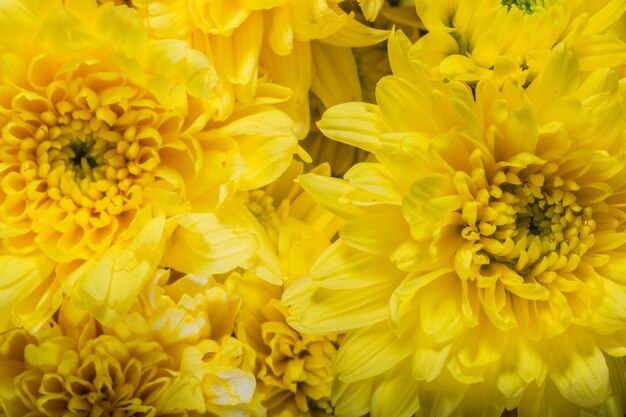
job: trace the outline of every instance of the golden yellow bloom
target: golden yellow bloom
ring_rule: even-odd
[[[104,335],[97,322],[69,302],[61,308],[58,324],[52,321],[33,335],[22,329],[14,329],[0,336],[0,412],[9,417],[70,415],[75,417],[96,415],[109,416],[127,415],[148,416],[214,417],[219,416],[263,416],[263,409],[251,402],[255,387],[254,376],[241,368],[245,362],[242,344],[227,335],[218,340],[205,339],[194,344],[183,338],[176,344],[161,344],[140,332],[126,339],[118,335],[118,329],[104,328]]]
[[[236,105],[226,121],[214,121],[220,106],[215,72],[203,55],[176,41],[149,41],[141,20],[133,9],[108,3],[98,7],[94,1],[43,1],[35,5],[18,0],[8,0],[0,3],[0,63],[4,69],[0,89],[0,265],[4,280],[0,294],[0,304],[5,313],[0,320],[0,332],[18,324],[33,328],[45,323],[60,303],[63,293],[72,293],[101,320],[110,324],[126,311],[160,260],[167,236],[189,222],[184,213],[210,211],[236,190],[261,187],[278,177],[288,166],[297,147],[293,123],[287,115],[268,103],[279,100],[266,89],[267,97],[256,97],[244,105]],[[194,224],[204,218],[198,214]]]
[[[412,49],[410,58],[426,62],[436,77],[444,77],[450,80],[477,81],[493,74],[497,77],[510,74],[519,80],[520,84],[530,82],[544,63],[550,49],[561,42],[574,50],[579,58],[579,66],[582,71],[590,71],[597,68],[617,66],[626,61],[626,42],[607,33],[626,11],[626,3],[621,0],[604,0],[591,2],[583,0],[518,0],[461,0],[445,1],[415,0],[416,11],[429,31]]]
[[[340,8],[338,0],[304,1],[299,0],[243,1],[219,0],[200,2],[189,0],[162,1],[158,0],[137,0],[132,3],[143,15],[147,26],[157,38],[184,40],[192,47],[206,54],[217,71],[225,81],[225,93],[244,101],[262,87],[260,83],[269,82],[281,86],[289,100],[280,106],[295,120],[298,127],[298,138],[304,137],[308,131],[309,123],[308,92],[312,83],[313,43],[345,47],[358,46],[379,42],[386,37],[386,31],[377,31],[359,23]],[[383,2],[368,0],[364,2],[373,15]]]
[[[286,311],[280,300],[284,286],[288,286],[291,281],[307,273],[315,259],[329,246],[338,226],[336,217],[317,204],[294,181],[303,171],[303,164],[296,162],[276,181],[264,188],[241,194],[241,198],[263,229],[272,245],[272,251],[280,267],[280,273],[285,285],[275,286],[261,280],[254,274],[234,272],[227,277],[225,283],[237,296],[241,297],[242,305],[236,320],[236,337],[256,352],[256,364],[257,388],[269,416],[299,416],[303,417],[331,415],[330,392],[333,380],[332,361],[337,351],[337,338],[333,335],[311,335],[298,333],[286,323]],[[326,177],[330,170],[326,164],[312,171]]]
[[[389,55],[394,75],[381,79],[376,90],[377,104],[347,103],[328,109],[318,126],[327,137],[373,152],[379,162],[357,164],[340,180],[307,173],[298,181],[318,201],[346,221],[337,240],[312,267],[311,274],[287,288],[283,301],[291,307],[290,324],[299,331],[319,334],[348,331],[334,365],[339,379],[332,392],[337,415],[445,416],[499,416],[504,410],[519,407],[519,416],[543,416],[548,403],[555,415],[624,415],[623,370],[626,351],[626,284],[623,278],[626,238],[625,207],[626,189],[626,92],[621,72],[601,68],[581,78],[577,53],[562,46],[551,52],[542,71],[525,90],[512,81],[481,80],[474,91],[461,82],[430,82],[428,72],[410,60],[411,42],[399,32],[389,40]]]
[[[232,275],[227,282],[236,287],[236,293],[242,297],[242,309],[237,320],[237,338],[252,348],[257,354],[257,369],[258,389],[263,398],[262,403],[267,409],[267,416],[286,416],[303,417],[333,415],[333,409],[330,403],[331,386],[333,382],[332,361],[337,353],[337,337],[330,335],[312,335],[300,333],[289,326],[286,321],[286,309],[280,302],[282,289],[260,280],[252,274],[247,273],[242,275]]]
[[[158,343],[166,352],[179,360],[188,374],[182,376],[172,384],[168,397],[170,407],[198,410],[211,416],[251,416],[264,415],[264,410],[260,403],[261,395],[257,393],[254,374],[255,352],[246,344],[232,337],[235,322],[242,299],[229,288],[219,283],[212,276],[185,275],[168,270],[158,269],[127,314],[114,327],[104,328],[104,332],[128,343],[138,339]]]

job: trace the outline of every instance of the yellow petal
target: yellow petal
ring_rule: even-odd
[[[415,379],[430,382],[438,377],[446,363],[452,347],[451,343],[441,345],[433,342],[427,335],[419,335],[419,343],[414,350],[412,360],[412,375]]]
[[[382,205],[383,206],[374,206],[374,211],[363,216],[347,221],[341,230],[345,244],[362,251],[370,254],[389,257],[403,242],[409,238],[409,232],[405,224],[401,219],[402,214],[399,207]],[[384,234],[380,234],[380,230],[385,230]]]
[[[574,328],[571,329],[547,342],[548,346],[548,358],[550,365],[547,373],[562,395],[567,399],[580,407],[593,407],[599,405],[607,399],[609,384],[609,374],[606,362],[601,351],[596,345],[592,338],[586,331]]]
[[[481,67],[470,58],[462,55],[450,55],[442,60],[439,66],[439,72],[450,80],[455,80],[468,82],[481,80],[490,77],[490,71]]]
[[[442,195],[448,186],[448,180],[445,175],[435,174],[427,174],[422,176],[413,183],[410,193],[405,195],[402,201],[402,211],[403,215],[410,227],[411,236],[416,240],[420,241],[431,237],[435,228],[442,225],[441,223],[444,217],[460,207],[460,197],[453,195]]]
[[[581,38],[574,48],[579,59],[581,71],[590,71],[598,68],[619,66],[626,62],[626,43],[622,40],[609,36],[603,35],[591,35]]]
[[[390,129],[383,118],[377,106],[368,103],[356,102],[338,104],[330,108],[323,114],[322,118],[317,124],[318,127],[325,135],[334,140],[363,149],[369,152],[374,152],[380,145],[379,135],[389,131]]]
[[[0,317],[0,332],[4,332],[14,327],[24,325],[13,317],[12,311],[16,305],[29,296],[31,292],[37,288],[40,284],[46,280],[53,270],[54,266],[54,262],[41,254],[37,254],[30,256],[0,256],[0,274],[4,277],[0,289],[0,303],[3,313]],[[44,323],[28,323],[31,328]],[[24,314],[22,320],[31,318]],[[33,303],[39,300],[32,300]],[[33,314],[35,309],[33,305]]]
[[[383,165],[376,163],[371,163],[363,162],[355,165],[345,173],[344,178],[352,184],[362,190],[366,191],[372,202],[400,203],[402,191],[392,173],[387,170]],[[354,192],[346,195],[346,199],[353,200],[352,196]],[[368,203],[371,201],[362,201],[362,203]]]
[[[261,227],[254,218],[240,202],[234,200],[225,202],[217,213],[193,213],[174,216],[171,221],[176,226],[168,240],[168,245],[161,264],[189,274],[209,275],[227,272],[237,267],[246,267],[253,270],[262,278],[277,284],[281,283],[280,270],[276,256],[271,250],[271,245]]]
[[[343,180],[326,176],[309,173],[298,177],[298,182],[302,187],[314,200],[332,213],[343,219],[350,219],[363,213],[361,209],[343,200],[343,197],[349,193],[356,190],[356,187]]]
[[[382,321],[388,316],[388,301],[395,284],[384,281],[373,285],[356,290],[350,289],[344,290],[319,288],[312,283],[311,277],[307,276],[293,283],[286,289],[282,299],[283,303],[288,305],[292,314],[288,322],[294,328],[305,333],[315,334],[334,333],[341,332],[349,329],[362,327]]]
[[[126,233],[135,229],[139,229],[128,244],[113,245],[97,257],[89,260],[76,272],[77,280],[71,295],[78,307],[90,312],[100,321],[108,325],[112,325],[124,315],[135,301],[137,296],[160,261],[165,245],[164,233],[165,229],[165,217],[159,217],[147,220],[139,216],[134,224]]]
[[[382,374],[409,356],[412,349],[411,342],[407,336],[400,338],[393,333],[385,321],[372,326],[364,327],[349,333],[343,341],[335,359],[334,367],[338,377],[342,382],[353,382]]]
[[[419,400],[421,413],[420,416],[451,416],[463,398],[469,386],[468,384],[462,383],[450,376],[449,372],[443,371],[439,377],[430,383],[426,384],[420,384],[420,388],[418,396]]]
[[[327,44],[343,47],[363,47],[376,44],[387,38],[389,31],[372,28],[359,22],[354,19],[349,19],[341,29],[322,39],[320,41]]]
[[[124,7],[115,7],[110,2],[97,8],[97,13],[95,17],[95,24],[94,29],[97,34],[103,38],[115,49],[130,57],[136,58],[141,57],[145,50],[148,38],[147,31],[140,16],[135,9]]]
[[[579,77],[579,66],[577,58],[573,50],[561,46],[554,49],[550,55],[544,67],[526,90],[528,96],[532,102],[537,112],[540,112],[558,98],[572,94],[578,85]]]
[[[358,0],[359,4],[363,13],[367,20],[374,21],[381,9],[384,3],[384,0]]]
[[[320,256],[310,270],[314,282],[322,288],[333,289],[339,289],[358,288],[372,285],[383,280],[402,279],[403,274],[396,270],[395,266],[385,258],[373,256],[357,250],[345,244],[342,237]]]
[[[406,363],[402,362],[392,370],[376,381],[372,388],[372,400],[371,417],[384,417],[389,416],[406,417],[413,416],[419,408],[419,384],[412,377],[410,368]],[[395,400],[389,401],[390,397]]]
[[[431,124],[429,118],[430,112],[430,99],[428,90],[421,90],[417,88],[410,82],[396,76],[387,76],[379,81],[376,90],[376,99],[382,115],[384,119],[395,132],[429,132],[431,129]]]
[[[314,72],[315,76],[311,86],[311,91],[321,99],[323,104],[327,107],[346,102],[357,101],[361,101],[361,87],[355,59],[351,49],[350,48],[338,47],[315,42],[310,46],[313,54]]]
[[[360,417],[367,414],[370,409],[370,403],[372,384],[371,378],[366,380],[350,383],[344,383],[337,379],[333,384],[331,395],[333,405],[334,405],[336,414],[346,417]]]
[[[416,84],[421,83],[425,83],[428,75],[424,67],[421,63],[409,60],[410,50],[415,47],[404,33],[400,30],[397,31],[392,31],[389,37],[388,44],[388,57],[393,74],[399,76]]]

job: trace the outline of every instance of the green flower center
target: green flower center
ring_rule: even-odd
[[[76,181],[86,178],[93,180],[93,170],[105,164],[103,151],[114,148],[112,144],[103,143],[90,135],[83,139],[73,137],[63,140],[64,143],[56,159],[64,162],[65,169],[74,172]]]
[[[502,5],[509,7],[509,9],[514,6],[516,7],[526,14],[531,14],[545,10],[547,1],[542,0],[501,0]]]

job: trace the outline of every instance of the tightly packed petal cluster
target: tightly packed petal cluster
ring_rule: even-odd
[[[0,417],[625,417],[626,403],[626,0],[29,0],[0,0]]]
[[[328,137],[373,152],[377,161],[355,164],[341,180],[306,173],[299,182],[322,204],[346,221],[338,240],[315,262],[310,277],[288,288],[285,300],[295,313],[290,322],[299,330],[316,333],[348,331],[334,364],[338,379],[334,400],[342,415],[372,414],[401,416],[498,415],[517,406],[520,416],[542,415],[542,403],[563,410],[583,409],[591,414],[622,415],[624,337],[626,333],[626,289],[623,274],[626,180],[625,138],[626,126],[625,85],[618,72],[604,68],[581,77],[576,52],[563,46],[554,49],[536,78],[525,90],[511,81],[480,80],[474,88],[462,83],[430,81],[427,69],[409,60],[411,43],[398,32],[390,40],[389,53],[394,75],[381,79],[376,90],[377,104],[349,103],[329,108],[318,125]]]
[[[11,277],[0,290],[0,298],[8,314],[2,316],[0,328],[4,330],[14,324],[34,328],[45,322],[59,305],[62,293],[73,293],[102,320],[112,323],[128,308],[152,271],[160,262],[169,232],[185,219],[172,220],[173,216],[210,210],[235,190],[261,187],[276,178],[287,167],[297,147],[293,123],[287,115],[260,98],[234,110],[226,121],[213,121],[212,85],[213,67],[201,64],[201,54],[168,42],[149,40],[138,14],[126,7],[115,7],[109,3],[99,7],[88,2],[43,2],[42,10],[30,9],[16,0],[0,4],[3,31],[2,46],[3,83],[0,87],[0,146],[2,179],[0,188],[1,266],[3,273]],[[170,79],[172,72],[180,73],[180,79]]]

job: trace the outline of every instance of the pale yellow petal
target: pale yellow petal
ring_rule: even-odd
[[[18,322],[12,313],[13,308],[48,278],[52,271],[54,266],[54,262],[41,254],[29,256],[4,256],[0,257],[0,268],[2,268],[1,274],[4,278],[0,288],[0,303],[3,313],[0,317],[0,332],[4,332],[14,327],[23,325],[27,323]],[[28,327],[35,327],[32,325],[40,325],[44,323],[32,323],[28,322]],[[22,319],[30,319],[30,317],[24,315]],[[39,300],[31,300],[35,302]]]
[[[571,329],[548,342],[548,359],[551,363],[547,373],[558,389],[562,396],[580,407],[591,407],[599,405],[607,399],[609,386],[609,374],[607,364],[601,351],[593,341],[588,332],[578,329]]]
[[[345,244],[341,237],[327,250],[319,257],[311,269],[311,273],[314,282],[322,288],[337,289],[358,288],[371,285],[386,280],[402,280],[403,274],[396,270],[395,266],[383,257],[378,258],[357,250]]]
[[[406,417],[413,416],[419,408],[419,384],[412,377],[410,368],[404,361],[399,364],[382,378],[378,379],[373,385],[372,390],[372,396],[371,417],[384,417],[389,416]],[[390,397],[395,399],[389,402]]]
[[[370,152],[374,152],[380,145],[380,135],[391,130],[379,110],[377,106],[368,103],[356,102],[350,102],[337,105],[329,109],[323,114],[322,118],[317,124],[318,128],[327,136],[332,139],[350,145],[355,146]]]
[[[140,228],[133,239],[127,245],[113,245],[97,257],[86,262],[76,273],[78,278],[71,295],[76,302],[77,306],[91,312],[100,322],[112,325],[124,315],[135,301],[137,296],[160,261],[165,245],[164,233],[165,229],[165,217],[159,217],[145,221],[140,220],[133,226]]]
[[[408,357],[411,353],[410,336],[406,335],[399,337],[392,333],[385,321],[372,326],[364,327],[349,333],[343,341],[335,360],[334,367],[338,377],[342,382],[354,382],[379,375],[385,372]]]

